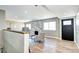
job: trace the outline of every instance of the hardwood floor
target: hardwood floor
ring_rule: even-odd
[[[40,43],[31,41],[30,48],[31,53],[79,53],[79,50],[74,42],[72,41],[61,40],[55,39],[50,39],[46,38],[44,42],[45,43]]]

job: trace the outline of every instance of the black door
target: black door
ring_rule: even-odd
[[[74,41],[74,24],[73,19],[62,19],[62,38],[63,40],[67,40]]]

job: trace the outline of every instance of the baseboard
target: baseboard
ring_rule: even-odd
[[[46,36],[45,37],[45,38],[56,39],[57,39],[61,40],[62,39],[58,37]]]
[[[75,41],[75,43],[79,50],[79,47],[77,43]]]

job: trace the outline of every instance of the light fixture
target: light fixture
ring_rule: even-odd
[[[36,7],[39,5],[34,5]]]
[[[25,11],[25,14],[27,14],[27,11]]]
[[[15,18],[18,18],[18,16],[15,16]]]

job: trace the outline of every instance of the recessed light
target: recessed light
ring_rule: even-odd
[[[27,14],[27,11],[24,12]]]
[[[15,18],[18,18],[18,16],[15,16]]]

